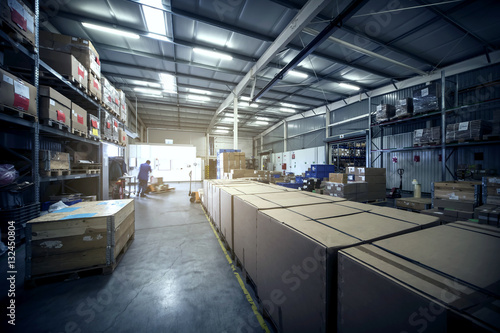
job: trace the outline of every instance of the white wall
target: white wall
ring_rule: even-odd
[[[196,149],[196,157],[206,158],[206,138],[205,133],[174,131],[159,129],[149,129],[149,143],[154,144],[165,144],[165,139],[169,139],[173,140],[174,144],[193,145]],[[229,136],[215,136],[214,148],[216,153],[218,149],[233,149],[233,138]],[[253,154],[253,138],[242,138],[240,137],[238,141],[238,149],[241,149],[245,154],[246,158],[250,158]]]
[[[288,151],[283,153],[277,153],[271,154],[271,160],[276,171],[282,171],[282,162],[287,164],[286,172],[292,172],[297,175],[304,173],[309,168],[311,164],[325,164],[325,155],[324,151],[325,147],[321,146],[322,147],[317,147],[299,150],[292,151]]]

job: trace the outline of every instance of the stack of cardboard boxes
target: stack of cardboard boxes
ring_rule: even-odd
[[[217,179],[224,179],[226,172],[227,174],[231,173],[231,169],[243,169],[246,167],[245,154],[240,151],[236,151],[227,149],[220,149],[217,154]]]
[[[380,122],[387,121],[391,120],[395,115],[395,109],[394,105],[388,104],[381,104],[383,105],[378,105],[376,109],[376,122]]]
[[[2,1],[0,5],[0,12],[1,18],[4,23],[7,27],[3,27],[3,30],[8,27],[10,30],[20,34],[33,46],[35,46],[35,16],[29,7],[25,5],[22,1],[14,0],[10,0],[8,1]]]
[[[441,143],[441,127],[437,126],[436,127],[420,129],[414,130],[413,139],[413,146],[433,145]]]
[[[496,177],[483,177],[482,186],[483,184],[482,195],[482,199],[483,205],[482,205],[474,209],[474,218],[477,219],[479,224],[488,224],[493,226],[500,227],[500,178]]]
[[[395,118],[411,116],[413,115],[413,99],[411,98],[404,98],[406,99],[399,100],[396,102],[395,111]]]
[[[347,167],[345,174],[335,173],[330,173],[329,181],[327,182],[324,190],[324,194],[349,200],[362,202],[367,201],[372,201],[384,199],[386,195],[386,169],[384,168]]]
[[[475,120],[471,121],[467,121],[458,123],[450,124],[446,125],[446,142],[451,142],[473,140],[478,141],[482,140],[484,135],[491,133],[492,128],[490,123],[486,121],[482,120]]]

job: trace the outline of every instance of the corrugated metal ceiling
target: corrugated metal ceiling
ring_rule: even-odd
[[[119,88],[124,90],[131,101],[137,100],[139,116],[146,127],[186,130],[206,131],[218,107],[305,4],[305,0],[284,1],[278,0],[162,0],[166,24],[166,36],[172,41],[161,41],[145,37],[148,31],[140,0],[101,0],[81,1],[62,1],[56,8],[42,4],[42,28],[92,40],[100,54],[103,74]],[[268,91],[257,103],[259,107],[239,106],[241,135],[256,135],[275,123],[292,115],[280,110],[284,103],[296,105],[295,112],[301,112],[397,81],[432,71],[498,49],[500,42],[500,2],[494,0],[472,1],[445,1],[407,0],[372,1],[367,2],[331,34],[331,38],[326,40],[294,70],[307,74],[307,78],[294,77],[288,74]],[[330,2],[313,21],[279,53],[257,76],[255,92],[259,91],[315,37],[311,29],[319,33],[351,0]],[[174,74],[177,79],[176,94],[165,94],[161,98],[142,95],[134,90],[140,80],[158,84],[160,72]],[[88,22],[141,34],[140,39],[132,39],[85,28],[81,22]],[[194,48],[217,50],[231,56],[231,60],[215,58],[193,52]],[[227,109],[217,117],[217,129],[226,128],[231,135],[232,124],[226,119],[231,110]],[[202,102],[186,99],[191,94],[209,96],[210,101]],[[355,91],[338,86],[340,82],[358,85],[362,90]],[[339,40],[354,45],[359,49],[339,44]],[[258,117],[269,119],[257,126]],[[249,85],[242,95],[249,96],[251,89]],[[198,91],[207,90],[208,95]]]

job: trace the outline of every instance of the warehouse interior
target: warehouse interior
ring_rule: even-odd
[[[500,330],[500,273],[494,253],[500,249],[500,85],[500,5],[499,1],[441,0],[214,0],[7,0],[0,5],[0,210],[2,302],[7,310],[1,325],[8,331],[72,332],[121,331],[285,332],[436,331],[455,331],[458,327],[487,332]]]

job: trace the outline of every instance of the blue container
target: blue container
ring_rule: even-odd
[[[280,186],[282,186],[288,188],[297,189],[303,186],[303,183],[289,183],[277,182],[276,184]]]
[[[296,176],[295,179],[296,183],[302,183],[305,177],[300,176]]]

